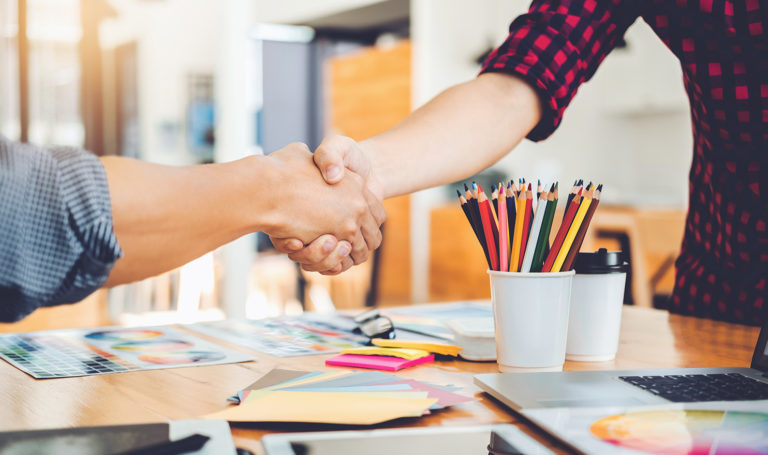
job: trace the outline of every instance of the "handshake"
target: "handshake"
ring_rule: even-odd
[[[270,164],[271,182],[274,182],[268,220],[265,230],[278,251],[288,254],[289,258],[301,264],[304,270],[319,272],[326,275],[335,275],[367,260],[371,252],[380,246],[382,238],[380,227],[386,216],[382,204],[383,192],[372,166],[372,160],[360,144],[349,138],[341,136],[330,136],[323,141],[313,155],[305,144],[293,143],[267,156],[265,161]]]

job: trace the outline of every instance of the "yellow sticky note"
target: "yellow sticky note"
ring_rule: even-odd
[[[373,347],[366,347],[348,348],[341,351],[344,354],[371,355],[396,357],[409,360],[413,360],[428,356],[429,352],[422,350],[415,349],[393,348],[371,346]]]
[[[341,393],[274,391],[266,394],[260,394],[248,399],[245,403],[204,417],[210,419],[225,419],[231,422],[296,422],[359,425],[371,425],[403,417],[420,417],[438,399],[432,398],[417,398],[419,392],[410,392],[414,398],[401,396],[409,392],[398,393],[396,397],[391,394]]]
[[[373,339],[372,343],[377,346],[382,347],[398,348],[415,349],[422,350],[442,355],[457,356],[462,349],[460,346],[445,344],[410,340],[396,339]]]

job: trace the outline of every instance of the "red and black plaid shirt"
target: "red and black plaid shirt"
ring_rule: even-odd
[[[535,0],[528,13],[515,19],[505,42],[489,56],[482,71],[511,73],[523,78],[539,91],[544,109],[543,118],[527,137],[535,141],[546,138],[558,127],[565,109],[581,84],[592,76],[601,62],[637,18],[642,17],[681,62],[685,88],[689,97],[693,122],[694,152],[690,175],[690,199],[683,243],[676,265],[676,284],[670,304],[670,311],[756,325],[768,319],[768,237],[766,233],[768,177],[768,0]]]

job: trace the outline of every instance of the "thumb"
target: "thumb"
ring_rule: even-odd
[[[343,178],[347,164],[347,158],[356,143],[350,138],[336,135],[327,137],[318,147],[313,156],[314,161],[327,183],[331,184],[338,183]],[[354,169],[349,169],[354,172]]]

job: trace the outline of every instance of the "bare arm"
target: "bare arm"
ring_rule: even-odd
[[[107,282],[108,286],[134,281],[175,268],[201,255],[250,232],[263,231],[272,235],[296,237],[303,242],[309,242],[326,233],[332,233],[339,239],[347,240],[352,246],[352,256],[356,247],[366,250],[380,241],[377,218],[383,219],[383,211],[374,197],[366,197],[362,179],[349,174],[349,185],[337,188],[325,184],[312,162],[310,153],[304,145],[293,144],[267,157],[255,156],[229,163],[184,167],[173,167],[114,157],[103,158],[111,197],[115,233],[124,253],[113,269]]]
[[[535,90],[522,80],[508,74],[488,73],[468,82],[449,88],[418,109],[393,128],[360,143],[361,152],[369,157],[372,167],[370,173],[377,179],[385,198],[396,196],[466,178],[492,165],[517,145],[538,122],[541,116],[540,102]],[[355,154],[356,150],[344,150],[345,145],[336,145],[332,139],[320,145],[314,159],[330,183],[340,181],[331,177],[324,170],[343,159],[347,167],[353,170],[360,165],[348,154]]]

